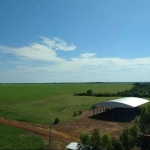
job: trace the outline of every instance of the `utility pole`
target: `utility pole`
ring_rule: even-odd
[[[49,146],[50,148],[51,140],[51,128],[52,126],[50,121],[50,125],[49,134]]]

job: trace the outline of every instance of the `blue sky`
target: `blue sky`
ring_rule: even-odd
[[[23,1],[19,0],[1,0],[0,3],[0,83],[24,83],[59,82],[137,82],[150,81],[150,8],[149,10],[150,0],[126,0],[122,1],[118,0],[73,0],[27,0]]]

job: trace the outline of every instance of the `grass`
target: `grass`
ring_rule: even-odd
[[[56,117],[60,119],[60,122],[66,122],[75,120],[79,117],[72,117],[74,112],[82,111],[82,112],[86,110],[91,108],[92,104],[102,101],[111,100],[109,99],[114,99],[114,97],[108,97],[110,98],[104,97],[97,97],[75,96],[72,94],[79,92],[85,92],[90,89],[94,92],[115,92],[122,91],[126,89],[130,89],[133,85],[130,83],[114,83],[92,84],[87,84],[82,83],[78,84],[0,84],[0,116],[3,117],[12,119],[32,122],[45,123],[52,122],[54,121]]]
[[[5,125],[0,124],[0,149],[6,150],[10,149],[8,150],[15,150],[13,149],[18,150],[16,149],[21,150],[33,150],[44,149],[44,144],[43,140],[39,137],[33,135],[27,134],[29,133],[23,130],[12,127]]]

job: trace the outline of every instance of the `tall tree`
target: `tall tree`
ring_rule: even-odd
[[[130,129],[130,135],[134,137],[134,142],[137,138],[139,133],[139,128],[135,123],[134,126],[133,125]]]
[[[93,132],[91,139],[91,143],[93,150],[102,150],[101,145],[101,140],[100,136],[99,131],[98,129],[94,129]]]
[[[134,138],[131,134],[130,136],[130,130],[128,127],[124,129],[122,134],[120,135],[120,139],[124,148],[126,149],[124,150],[131,150],[132,147],[133,149],[134,143]]]
[[[102,135],[101,139],[102,143],[102,147],[105,149],[109,149],[108,148],[111,144],[111,140],[109,135],[106,133]]]
[[[123,148],[121,141],[117,138],[113,137],[112,137],[111,141],[113,148],[113,150],[122,150]]]
[[[91,139],[89,134],[85,132],[82,132],[80,135],[80,140],[82,144],[89,146],[91,143]]]
[[[150,133],[150,105],[147,105],[147,107],[144,107],[142,111],[142,113],[140,117],[140,127],[142,132],[145,133]]]

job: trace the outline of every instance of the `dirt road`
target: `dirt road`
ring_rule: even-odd
[[[0,123],[15,127],[23,129],[36,134],[46,137],[49,137],[49,133],[50,129],[49,130],[49,125],[38,124],[25,122],[12,120],[1,118],[0,119]],[[52,138],[56,140],[56,139],[60,141],[61,142],[65,143],[69,141],[71,142],[72,141],[78,141],[79,139],[74,138],[69,135],[68,135],[65,133],[57,131],[53,129],[51,129],[52,137]]]

